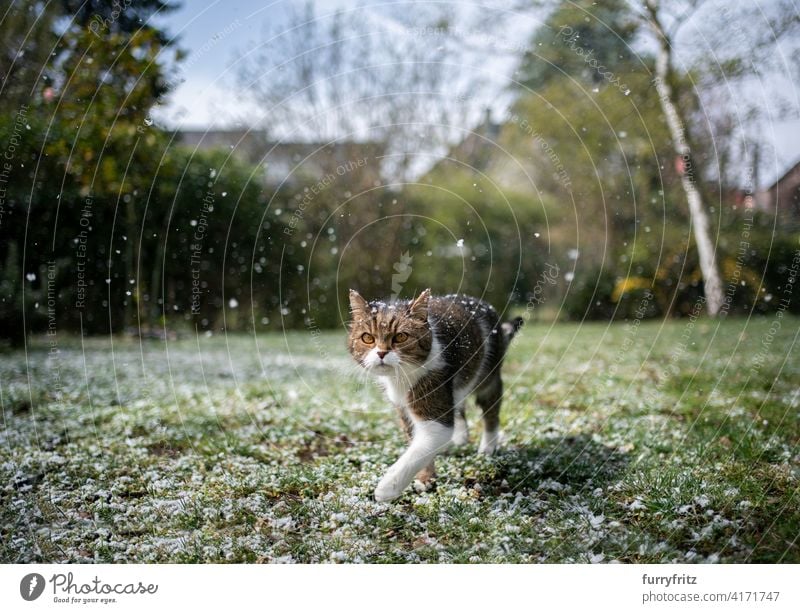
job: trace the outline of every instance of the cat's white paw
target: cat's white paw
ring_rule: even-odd
[[[453,446],[463,446],[468,444],[469,440],[468,431],[465,424],[460,427],[458,421],[456,423],[451,441]]]
[[[481,443],[478,450],[479,454],[489,455],[493,455],[496,451],[499,446],[495,443],[489,443],[487,444]]]
[[[484,431],[479,447],[479,453],[487,455],[491,455],[495,453],[499,445],[500,436],[498,431]]]
[[[400,483],[400,480],[394,475],[390,473],[382,478],[374,492],[375,499],[379,502],[388,502],[400,496],[405,488],[405,484]]]

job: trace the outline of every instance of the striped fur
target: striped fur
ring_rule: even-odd
[[[509,343],[523,322],[521,318],[503,323],[492,306],[475,298],[459,295],[432,297],[428,289],[414,300],[386,303],[379,301],[368,302],[352,289],[350,299],[352,318],[349,331],[348,348],[354,359],[369,372],[377,377],[399,414],[410,443],[409,448],[389,470],[376,489],[376,499],[390,500],[400,495],[416,475],[422,487],[430,486],[435,474],[433,458],[451,443],[465,444],[468,439],[465,416],[465,400],[473,392],[482,410],[484,429],[479,452],[492,454],[498,444],[500,407],[503,390],[500,370]]]

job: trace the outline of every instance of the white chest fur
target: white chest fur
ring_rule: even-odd
[[[384,376],[379,378],[379,380],[385,391],[389,400],[396,406],[403,407],[407,406],[408,400],[408,393],[410,389],[410,384],[401,381],[393,376]]]
[[[426,374],[437,370],[444,365],[444,361],[441,344],[434,333],[430,352],[424,363],[416,366],[400,364],[395,374],[377,377],[380,383],[384,389],[390,401],[396,406],[406,408],[408,404],[408,397],[411,387]]]

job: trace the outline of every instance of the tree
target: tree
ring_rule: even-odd
[[[371,22],[357,9],[323,15],[310,4],[291,12],[279,32],[269,32],[237,60],[238,82],[245,98],[263,108],[264,118],[259,125],[276,141],[320,144],[319,150],[307,159],[298,158],[292,177],[300,176],[309,190],[323,180],[324,188],[310,197],[297,224],[296,243],[310,244],[322,233],[326,234],[307,265],[311,279],[308,301],[325,298],[313,293],[330,294],[337,282],[357,284],[366,295],[390,291],[389,280],[407,248],[402,241],[409,220],[406,200],[398,195],[403,183],[414,180],[441,155],[465,123],[465,96],[458,96],[467,86],[460,74],[449,38],[449,20],[440,9],[415,8],[414,16],[397,12],[382,23]],[[345,173],[341,170],[368,155],[367,165]],[[300,193],[289,204],[290,212],[300,207],[306,194]]]
[[[179,5],[171,0],[131,0],[111,2],[107,0],[60,0],[64,14],[69,16],[74,25],[87,29],[97,36],[104,36],[108,34],[126,34],[147,32],[153,35],[161,47],[171,46],[176,40],[150,21],[153,16],[162,16],[177,9]]]
[[[388,180],[402,181],[419,174],[419,165],[413,166],[416,155],[440,154],[453,137],[453,125],[463,124],[465,82],[457,77],[455,50],[449,43],[447,16],[439,12],[428,14],[417,8],[413,17],[399,13],[392,15],[393,29],[360,20],[354,10],[319,16],[311,2],[301,10],[293,10],[279,33],[267,31],[262,42],[250,45],[254,50],[240,56],[236,63],[239,84],[245,98],[256,103],[264,112],[263,126],[275,139],[327,143],[342,141],[380,142],[388,154],[383,162]],[[330,171],[340,162],[332,159]]]
[[[132,249],[136,218],[133,200],[137,189],[145,189],[157,166],[159,147],[166,141],[162,132],[153,126],[148,129],[147,111],[166,90],[164,46],[170,44],[165,33],[147,22],[155,10],[168,10],[173,6],[156,0],[142,0],[119,4],[103,2],[30,2],[14,3],[0,20],[0,67],[3,71],[2,100],[17,105],[10,116],[0,117],[0,133],[3,144],[14,138],[13,155],[3,176],[3,220],[0,224],[0,260],[19,273],[17,282],[5,276],[2,312],[11,304],[17,313],[12,320],[4,316],[0,334],[17,342],[44,317],[40,297],[46,282],[42,273],[44,263],[53,260],[58,270],[56,288],[62,304],[71,305],[75,286],[75,239],[85,227],[80,224],[87,199],[96,198],[91,207],[92,240],[87,275],[95,285],[86,290],[94,308],[106,297],[125,308],[107,310],[118,325],[124,320],[118,315],[126,310],[130,317],[136,294],[128,288],[135,256]],[[59,310],[59,323],[67,327],[77,324],[76,308]],[[106,234],[114,226],[117,236],[131,237],[117,251]],[[88,308],[86,318],[103,313],[106,309]],[[113,289],[102,280],[121,278]],[[87,331],[96,330],[97,322],[85,321]],[[25,318],[25,325],[16,325],[17,316]]]
[[[61,15],[56,4],[51,2],[30,2],[20,4],[12,2],[0,19],[0,96],[6,109],[13,111],[18,109],[23,105],[29,105],[40,91],[36,87],[40,74],[46,83],[50,76],[45,68],[51,63],[51,56],[57,47],[57,36],[54,29],[55,23]]]
[[[708,313],[712,316],[719,314],[726,304],[716,250],[711,234],[711,224],[700,186],[700,175],[702,170],[692,149],[694,127],[686,110],[681,85],[676,73],[675,62],[676,41],[683,26],[689,21],[697,18],[702,9],[713,10],[710,0],[677,0],[664,4],[659,0],[634,0],[633,7],[640,21],[655,40],[657,48],[653,82],[656,88],[681,171],[681,182],[689,207],[704,285]],[[799,17],[790,3],[778,2],[772,6],[772,16],[765,14],[760,6],[737,8],[736,14],[724,13],[729,22],[751,24],[751,30],[763,23],[762,34],[756,33],[749,41],[735,40],[733,49],[725,49],[726,43],[722,41],[717,49],[718,57],[724,62],[717,78],[729,84],[754,70],[757,57],[764,58],[787,33],[796,31]],[[713,69],[706,68],[705,73],[710,74]]]
[[[570,317],[606,318],[612,315],[623,317],[629,313],[625,307],[634,291],[613,291],[617,288],[639,288],[658,284],[657,270],[665,244],[680,244],[683,231],[682,210],[657,210],[660,191],[669,198],[674,190],[669,172],[662,172],[663,159],[669,156],[669,136],[662,127],[659,103],[650,82],[652,56],[634,51],[638,26],[623,0],[600,3],[581,0],[574,2],[559,2],[536,31],[520,61],[514,88],[515,98],[499,140],[504,150],[510,151],[533,179],[524,178],[547,209],[547,227],[530,228],[528,236],[536,230],[547,237],[539,241],[570,277],[565,307]],[[535,287],[542,265],[528,282]],[[528,253],[523,261],[532,260]]]
[[[536,90],[557,79],[569,76],[595,85],[604,83],[606,73],[621,74],[637,62],[632,47],[638,26],[627,11],[626,0],[607,0],[601,3],[590,0],[579,0],[559,3],[540,28],[536,30],[515,74],[516,86],[529,90]]]
[[[674,76],[673,59],[673,42],[676,32],[674,28],[680,26],[684,18],[677,19],[671,31],[665,28],[658,0],[645,0],[646,22],[656,39],[658,46],[656,57],[654,82],[676,154],[681,158],[681,183],[686,196],[692,221],[692,226],[699,257],[699,264],[703,275],[706,304],[709,315],[716,316],[722,307],[724,296],[715,247],[712,241],[709,216],[700,191],[696,184],[698,171],[694,163],[687,135],[688,123],[673,91]]]
[[[788,70],[777,65],[781,56],[797,46],[786,34],[796,31],[799,17],[791,2],[780,1],[761,6],[695,0],[630,0],[602,3],[581,1],[549,3],[551,13],[536,34],[518,72],[519,80],[535,94],[521,96],[516,108],[537,119],[544,132],[549,131],[552,146],[557,149],[561,140],[553,133],[554,121],[544,116],[532,98],[540,96],[553,106],[557,116],[572,117],[592,131],[598,124],[587,117],[592,105],[582,115],[573,113],[581,102],[556,93],[568,87],[564,82],[570,78],[582,83],[598,82],[603,73],[630,79],[630,101],[637,100],[632,111],[644,118],[646,132],[661,133],[664,124],[669,148],[662,150],[660,140],[654,139],[660,160],[671,160],[655,168],[660,200],[665,203],[664,220],[681,214],[668,190],[674,164],[681,192],[680,199],[685,200],[709,313],[713,315],[727,309],[720,272],[719,242],[714,242],[708,204],[715,189],[722,199],[729,184],[722,183],[733,176],[733,187],[741,186],[744,166],[736,148],[745,149],[744,163],[758,156],[746,151],[757,129],[759,112],[754,104],[747,106],[747,78],[759,77],[758,87],[771,70]],[[614,151],[590,143],[598,181],[606,191],[608,176],[619,175],[620,166],[615,172]],[[581,151],[567,157],[572,165],[581,159]],[[648,113],[652,101],[660,111],[653,116]],[[605,106],[608,117],[615,117],[615,108]],[[635,131],[625,128],[629,145]],[[588,86],[575,94],[585,99]],[[565,43],[575,53],[563,53]],[[634,157],[626,160],[640,169]],[[720,179],[716,188],[708,178]]]

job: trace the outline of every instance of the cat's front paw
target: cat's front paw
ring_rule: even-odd
[[[388,474],[382,478],[375,490],[374,495],[376,501],[381,502],[388,502],[395,499],[400,496],[405,488],[405,485],[401,484],[396,476]]]
[[[454,447],[459,447],[467,445],[469,442],[469,436],[466,424],[463,420],[456,420],[451,442]]]
[[[499,438],[500,440],[499,432],[495,431],[494,432],[488,431],[490,432],[484,432],[478,449],[479,453],[487,455],[493,455],[496,451],[499,445]]]

